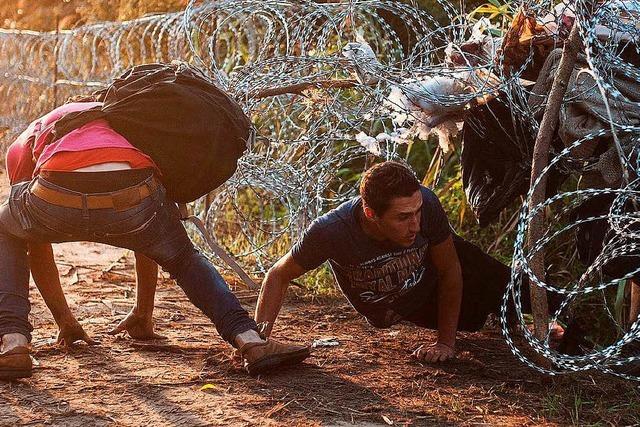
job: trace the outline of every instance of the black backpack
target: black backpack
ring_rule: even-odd
[[[247,142],[253,134],[252,124],[239,105],[200,71],[184,63],[172,64],[150,64],[132,67],[105,89],[96,93],[94,99],[103,103],[102,107],[67,114],[55,123],[54,141],[93,120],[106,119],[112,128],[137,148],[152,158],[162,173],[161,180],[167,191],[168,197],[178,203],[190,202],[212,191],[231,177],[237,168],[237,162],[247,147]]]

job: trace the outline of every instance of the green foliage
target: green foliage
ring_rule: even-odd
[[[304,275],[296,281],[298,283],[302,286],[305,292],[312,295],[327,296],[333,297],[339,295],[339,292],[335,284],[334,278],[330,268],[327,263],[326,263],[317,269]]]
[[[637,425],[640,421],[639,416],[640,412],[639,395],[637,390],[630,390],[620,395],[619,404],[611,406],[610,403],[605,403],[603,396],[593,389],[576,384],[568,389],[557,387],[551,387],[542,399],[542,414],[549,420],[558,420],[564,425],[580,426],[585,425]],[[617,422],[602,422],[603,419],[611,420],[612,415]]]

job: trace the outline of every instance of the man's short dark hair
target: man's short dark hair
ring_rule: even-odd
[[[388,161],[373,166],[364,173],[360,184],[359,191],[363,201],[368,206],[379,216],[383,214],[388,208],[393,198],[400,197],[407,197],[411,196],[420,189],[420,183],[411,170],[406,166],[398,162]]]

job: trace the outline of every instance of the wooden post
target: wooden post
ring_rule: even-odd
[[[628,283],[630,287],[630,306],[628,322],[629,326],[634,323],[637,319],[640,312],[640,284],[633,279],[629,279]]]
[[[531,178],[531,185],[533,185],[549,162],[550,143],[558,122],[559,111],[581,46],[577,22],[575,22],[565,45],[547,101],[544,113],[536,139],[534,148]],[[530,288],[532,312],[534,320],[535,334],[536,338],[543,340],[548,330],[548,321],[549,317],[547,299],[545,290],[537,287],[532,284]],[[545,224],[545,211],[541,210],[531,218],[528,231],[528,242],[531,246],[543,236]],[[546,199],[547,175],[544,175],[531,196],[529,207],[530,211]],[[545,281],[545,265],[544,252],[540,251],[533,256],[530,263],[533,274]]]

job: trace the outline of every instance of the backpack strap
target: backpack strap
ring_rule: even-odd
[[[53,143],[74,130],[78,129],[90,122],[96,120],[106,118],[106,113],[103,111],[101,106],[97,106],[87,110],[76,112],[68,113],[55,122],[53,131],[51,133],[51,137],[44,143],[47,145]]]

